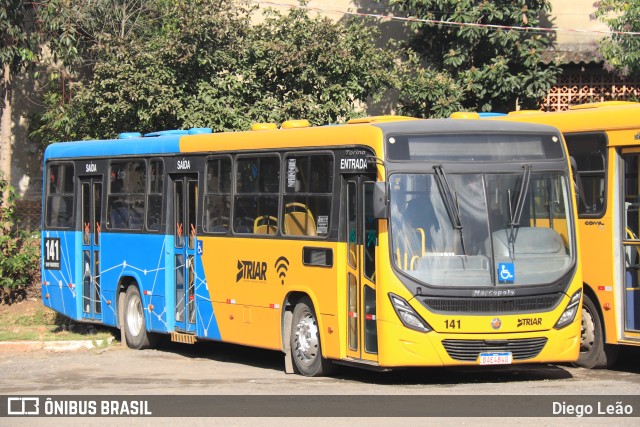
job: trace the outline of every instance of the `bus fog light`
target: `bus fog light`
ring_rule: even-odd
[[[404,299],[394,294],[388,293],[393,307],[404,326],[411,329],[422,332],[430,332],[432,329],[427,323]]]
[[[554,327],[556,329],[560,329],[564,327],[573,322],[577,314],[581,297],[582,292],[583,291],[579,290],[574,293],[569,302],[567,306]]]

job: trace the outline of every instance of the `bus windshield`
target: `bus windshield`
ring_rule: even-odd
[[[425,285],[442,287],[461,286],[471,287],[546,284],[561,278],[571,267],[573,260],[569,221],[568,184],[562,172],[536,171],[527,165],[520,173],[446,173],[446,166],[436,166],[433,173],[395,173],[390,178],[391,224],[391,236],[394,264],[405,274]]]

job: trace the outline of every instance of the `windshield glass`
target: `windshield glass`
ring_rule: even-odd
[[[565,274],[572,264],[572,252],[569,220],[565,214],[569,209],[567,182],[559,172],[537,172],[528,166],[519,173],[478,173],[452,174],[446,173],[446,167],[437,166],[431,174],[393,174],[390,179],[391,229],[394,262],[400,270],[422,283],[434,286],[464,286],[471,287],[505,285],[529,285],[550,283]]]

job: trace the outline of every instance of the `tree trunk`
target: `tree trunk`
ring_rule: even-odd
[[[10,65],[5,62],[3,72],[2,91],[4,95],[1,122],[0,145],[0,171],[9,185],[11,184],[11,172],[12,150],[11,142],[12,130],[12,86]],[[6,191],[2,196],[2,205],[6,206],[8,201],[9,194]]]

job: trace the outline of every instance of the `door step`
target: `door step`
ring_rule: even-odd
[[[176,332],[172,332],[170,333],[171,341],[175,342],[187,344],[195,344],[197,340],[195,336],[196,335],[187,334]]]

